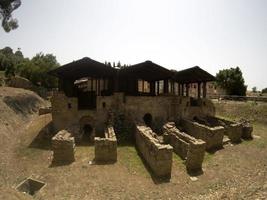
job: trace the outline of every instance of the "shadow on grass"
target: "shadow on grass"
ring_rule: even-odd
[[[163,177],[157,177],[153,172],[151,168],[141,154],[138,148],[135,146],[137,152],[144,166],[149,173],[149,174],[152,179],[154,183],[154,184],[159,185],[157,184],[169,183],[171,178],[171,173],[169,176]]]
[[[215,154],[216,152],[224,149],[223,145],[222,147],[219,147],[206,150],[207,153],[211,154]]]
[[[196,170],[187,170],[189,169],[186,170],[188,175],[192,177],[195,177],[203,175],[203,173],[204,173],[202,169]]]
[[[50,150],[51,148],[51,140],[55,133],[53,133],[52,128],[52,122],[51,122],[46,125],[46,126],[41,129],[37,135],[32,141],[28,147],[31,148],[35,148],[45,150]]]
[[[58,167],[66,166],[70,165],[74,162],[76,161],[67,161],[63,162],[62,160],[62,162],[58,162],[52,161],[50,165],[49,164],[49,168],[53,168]]]

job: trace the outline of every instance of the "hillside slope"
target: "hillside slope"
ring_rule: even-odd
[[[5,87],[0,87],[0,137],[1,135],[0,145],[2,146],[8,143],[12,142],[15,136],[20,133],[25,126],[27,122],[29,122],[32,118],[38,111],[39,107],[45,106],[46,102],[40,97],[32,91],[17,88]]]

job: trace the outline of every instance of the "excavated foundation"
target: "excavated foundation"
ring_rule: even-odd
[[[116,136],[112,125],[105,130],[104,137],[96,137],[94,138],[95,146],[95,161],[98,162],[116,162],[117,160],[117,141]]]
[[[173,148],[174,152],[181,157],[181,158],[186,160],[186,167],[188,171],[197,171],[202,169],[202,163],[204,159],[206,144],[203,140],[199,139],[197,139],[183,132],[179,131],[176,127],[174,122],[168,122],[163,126],[164,138],[164,143],[166,143],[170,144]]]
[[[208,116],[210,117],[200,118],[198,121],[202,122],[204,124],[212,127],[217,126],[222,126],[226,129],[225,130],[224,134],[227,135],[232,143],[237,143],[241,142],[242,133],[243,129],[242,123],[238,122],[235,122],[219,118],[215,117],[212,117]]]
[[[200,123],[196,121],[192,121],[187,119],[181,119],[179,123],[181,124],[179,124],[182,128],[185,131],[190,135],[196,138],[197,139],[201,139],[206,142],[206,150],[208,150],[219,149],[223,147],[223,140],[225,129],[223,126],[217,126],[211,127],[204,124]]]
[[[74,137],[72,137],[71,133],[65,130],[61,130],[52,138],[52,142],[53,158],[52,163],[70,163],[74,161],[75,161],[75,144]]]
[[[142,156],[155,176],[159,178],[171,178],[172,162],[172,155],[173,149],[170,145],[166,144],[161,144],[157,138],[155,137],[156,135],[152,130],[152,129],[147,126],[143,125],[137,125],[135,135],[136,142],[136,146]]]

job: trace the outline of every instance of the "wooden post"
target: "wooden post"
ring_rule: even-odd
[[[184,84],[182,84],[182,92],[181,90],[182,94],[181,96],[184,96]]]
[[[167,94],[168,92],[168,80],[165,79],[164,82],[164,94]]]
[[[189,84],[187,82],[186,87],[186,95],[188,98],[189,94]]]
[[[197,85],[198,89],[198,98],[202,97],[201,96],[201,82],[199,82],[197,83],[198,87]]]
[[[203,82],[203,98],[206,98],[207,89],[206,86],[206,82]]]

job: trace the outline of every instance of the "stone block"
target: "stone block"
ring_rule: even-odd
[[[114,130],[112,126],[111,126],[107,128],[104,135],[105,137],[103,138],[99,137],[95,137],[94,142],[95,140],[95,161],[98,162],[116,162],[117,160],[117,141],[116,136]]]
[[[152,136],[155,134],[149,127],[145,126],[137,126],[137,127],[135,135],[136,142],[136,146],[142,156],[156,177],[165,178],[171,178],[172,162],[172,155],[173,149],[170,145],[160,144],[158,140]]]
[[[53,163],[67,162],[71,162],[75,161],[75,144],[74,137],[72,137],[71,133],[70,133],[65,130],[61,130],[52,138],[52,142],[53,158]]]

